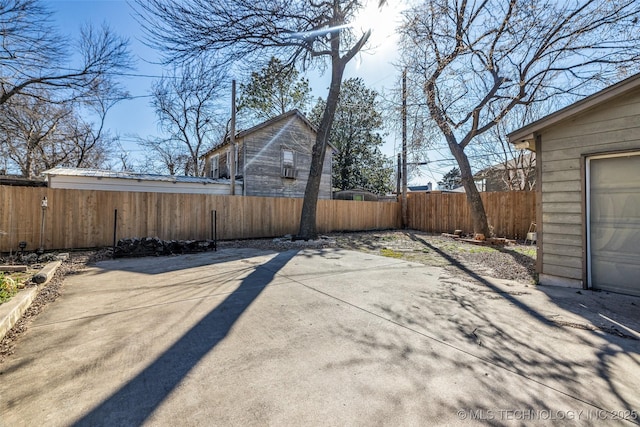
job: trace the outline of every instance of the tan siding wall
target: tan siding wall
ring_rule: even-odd
[[[541,160],[542,170],[542,190],[543,246],[542,273],[577,280],[583,280],[582,264],[585,251],[583,245],[583,234],[586,228],[583,223],[582,206],[584,187],[581,175],[582,154],[617,151],[631,149],[640,149],[640,91],[637,90],[624,96],[542,131],[542,151],[538,155]]]

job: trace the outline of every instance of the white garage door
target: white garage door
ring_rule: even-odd
[[[588,181],[588,248],[589,252],[588,265],[589,284],[594,288],[635,295],[640,295],[640,153],[622,155],[589,157],[587,161]]]

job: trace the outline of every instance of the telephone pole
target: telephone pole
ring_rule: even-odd
[[[235,168],[235,146],[236,104],[236,82],[234,79],[232,82],[232,109],[231,113],[230,134],[230,161],[228,167],[229,167],[231,187],[230,192],[231,195],[235,195],[235,177],[236,173]]]
[[[406,83],[407,71],[405,67],[402,77],[402,171],[401,175],[402,179],[401,215],[402,217],[402,228],[406,228],[408,225],[407,198],[407,90]]]

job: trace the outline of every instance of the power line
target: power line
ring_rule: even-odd
[[[126,97],[125,100],[137,99],[144,98],[150,98],[154,96],[155,95],[148,94],[150,95],[134,95]]]

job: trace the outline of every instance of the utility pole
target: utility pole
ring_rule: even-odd
[[[400,201],[401,196],[402,168],[402,164],[401,153],[398,153],[397,158],[397,162],[396,191],[396,196],[398,201]]]
[[[405,67],[402,77],[402,171],[401,175],[402,179],[402,192],[401,205],[402,227],[406,228],[408,225],[407,198],[407,90],[406,83],[407,71]]]
[[[236,173],[235,168],[235,140],[236,110],[236,82],[234,79],[232,82],[232,108],[231,112],[230,135],[230,164],[228,165],[230,173],[230,177],[231,185],[230,194],[235,196],[235,177]]]

